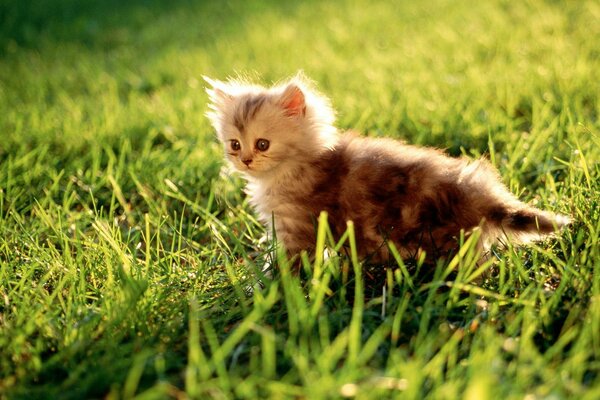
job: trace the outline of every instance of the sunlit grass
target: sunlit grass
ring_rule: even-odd
[[[397,2],[336,1],[287,3],[269,2],[132,1],[132,3],[56,1],[42,3],[13,1],[0,6],[4,18],[0,32],[0,398],[143,398],[388,397],[425,398],[596,398],[600,396],[600,144],[598,119],[600,86],[600,6],[594,1],[475,2],[471,1]],[[386,266],[364,266],[353,256],[305,258],[299,277],[267,241],[242,192],[242,180],[222,173],[222,152],[204,115],[207,106],[201,75],[222,79],[239,73],[269,85],[302,69],[334,101],[340,127],[447,149],[452,155],[488,156],[512,191],[538,207],[571,215],[575,223],[559,237],[525,249],[497,249],[487,264],[477,264],[469,240],[454,259],[432,265],[398,258]],[[323,223],[319,228],[317,248],[336,247]],[[265,278],[261,269],[268,263],[278,266],[273,279]]]

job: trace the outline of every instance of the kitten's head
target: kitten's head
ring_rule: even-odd
[[[223,143],[227,158],[237,170],[254,177],[262,177],[291,165],[306,162],[335,144],[337,133],[333,126],[334,116],[328,100],[312,89],[305,79],[298,76],[269,89],[235,80],[224,82],[204,78],[212,87],[207,90],[210,100],[208,116],[217,133],[219,140]]]

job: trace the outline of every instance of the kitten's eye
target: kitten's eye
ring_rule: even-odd
[[[237,140],[231,140],[230,142],[230,146],[233,151],[237,151],[240,150],[241,146],[239,141]]]
[[[256,143],[256,148],[260,151],[266,151],[269,147],[269,141],[265,139],[258,139]]]

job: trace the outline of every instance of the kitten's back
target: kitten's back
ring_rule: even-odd
[[[304,200],[315,215],[322,209],[329,213],[334,232],[343,233],[346,220],[353,220],[357,229],[357,240],[363,247],[363,254],[379,253],[383,258],[387,256],[386,240],[392,240],[406,255],[415,254],[421,248],[431,255],[440,255],[455,247],[457,238],[462,230],[468,233],[483,223],[483,245],[489,245],[505,234],[522,242],[548,235],[569,222],[565,217],[541,211],[522,203],[506,189],[495,169],[485,160],[469,161],[463,158],[452,158],[435,149],[411,146],[389,139],[364,138],[346,134],[331,152],[325,154],[314,165],[313,171],[319,178]]]

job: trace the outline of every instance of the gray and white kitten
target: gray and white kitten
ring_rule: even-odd
[[[430,258],[444,255],[456,248],[461,230],[468,234],[480,226],[479,248],[483,252],[492,244],[507,237],[516,243],[525,243],[552,234],[569,223],[568,217],[540,210],[520,202],[501,182],[498,172],[484,159],[474,160],[448,157],[439,150],[412,146],[390,139],[360,137],[351,133],[340,133],[334,125],[334,113],[328,99],[317,92],[304,78],[297,76],[282,84],[269,88],[233,80],[223,82],[205,78],[209,84],[210,111],[206,113],[225,148],[226,158],[247,180],[246,192],[262,223],[270,227],[273,220],[276,234],[291,256],[313,248],[316,240],[315,222],[321,211],[327,211],[331,230],[338,237],[345,232],[348,220],[354,221],[359,256],[383,260],[389,257],[388,241],[392,241],[404,257],[414,256],[423,250]]]

